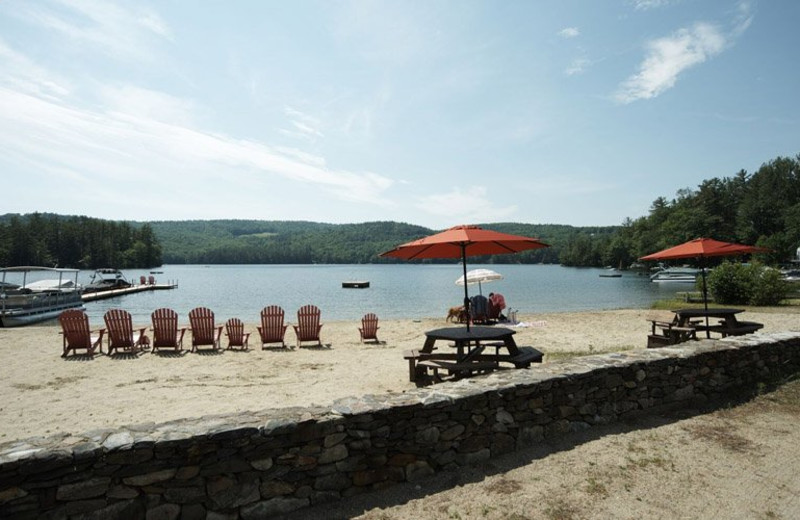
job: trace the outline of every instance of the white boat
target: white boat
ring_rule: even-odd
[[[650,281],[660,283],[695,283],[701,272],[700,269],[688,267],[674,267],[662,269],[650,276]]]
[[[80,310],[84,308],[81,296],[81,289],[78,283],[78,270],[29,266],[0,268],[0,327],[11,327],[20,326],[56,318],[63,310],[76,308]],[[43,278],[52,277],[57,275],[57,278]]]
[[[90,282],[83,287],[83,292],[86,293],[106,291],[129,287],[132,285],[120,270],[112,268],[97,269],[91,277]]]

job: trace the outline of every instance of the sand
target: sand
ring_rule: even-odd
[[[375,495],[374,503],[351,502],[368,518],[639,518],[663,509],[662,517],[713,517],[712,512],[731,511],[731,503],[709,494],[715,490],[723,495],[749,490],[740,503],[751,503],[753,485],[761,489],[760,504],[753,510],[742,508],[740,518],[789,518],[783,510],[800,513],[800,485],[793,475],[800,467],[800,434],[796,433],[796,416],[765,412],[759,407],[747,412],[701,414],[694,417],[652,418],[639,424],[610,426],[502,459],[476,471],[440,477],[432,487],[441,493],[407,487],[405,498],[396,491]],[[406,392],[413,388],[402,351],[421,347],[425,331],[447,325],[443,319],[380,321],[379,344],[361,344],[356,322],[325,322],[323,312],[322,349],[261,350],[254,323],[245,327],[252,332],[250,351],[202,355],[163,356],[146,353],[134,358],[99,356],[62,359],[60,329],[52,324],[0,330],[0,363],[4,374],[0,381],[0,443],[30,437],[231,412],[293,406],[327,405],[342,397]],[[615,310],[591,312],[520,315],[515,339],[519,345],[532,345],[545,353],[545,363],[570,356],[643,348],[650,328],[648,320],[669,318],[669,311]],[[764,332],[800,330],[800,308],[748,309],[747,320],[765,323]],[[732,450],[703,433],[728,432],[742,443],[741,449]],[[341,508],[340,517],[350,517],[360,512]],[[295,343],[292,329],[286,332],[289,345]],[[709,483],[728,482],[719,490]]]

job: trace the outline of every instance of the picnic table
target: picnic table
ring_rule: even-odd
[[[737,336],[752,333],[764,327],[762,323],[738,320],[737,315],[745,311],[743,309],[727,308],[711,308],[707,309],[697,308],[688,309],[680,309],[671,311],[675,314],[674,323],[680,327],[693,327],[698,331],[705,331],[708,338],[711,332],[718,333],[723,337],[732,336]],[[717,319],[717,323],[710,323],[711,318]]]
[[[652,330],[648,338],[648,348],[658,347],[677,344],[685,341],[698,339],[697,332],[706,332],[706,337],[710,338],[712,332],[719,334],[723,337],[736,336],[752,333],[764,327],[762,323],[747,321],[740,321],[736,316],[744,311],[743,309],[729,308],[710,308],[706,310],[702,308],[673,309],[674,317],[671,321],[651,320]],[[717,320],[712,323],[711,318]]]
[[[502,367],[499,363],[508,363],[517,368],[528,368],[532,362],[542,362],[543,354],[532,347],[518,347],[513,337],[516,331],[502,327],[448,327],[428,331],[422,349],[407,351],[403,355],[409,362],[409,375],[411,381],[417,381],[419,377],[431,373],[436,380],[441,380],[439,371],[445,371],[456,378],[464,377],[477,373],[488,372]],[[446,342],[446,347],[456,351],[444,352],[435,345],[442,341]],[[489,353],[488,349],[493,349],[494,353]]]

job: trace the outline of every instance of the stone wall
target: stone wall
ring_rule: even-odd
[[[761,385],[800,372],[800,333],[776,333],[688,343],[676,347],[591,356],[436,385],[397,395],[342,399],[329,408],[268,410],[20,441],[0,445],[0,518],[263,518],[381,488],[482,461],[533,444],[548,437],[626,418],[631,414],[646,414],[703,401],[718,402],[759,389]],[[399,359],[398,370],[406,369]]]

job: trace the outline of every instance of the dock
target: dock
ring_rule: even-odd
[[[345,281],[341,283],[343,288],[370,288],[370,281]]]
[[[173,283],[172,282],[164,284],[144,284],[134,285],[127,287],[102,291],[84,293],[81,297],[84,302],[88,302],[117,297],[141,292],[163,290],[176,289],[178,286],[177,282]]]

